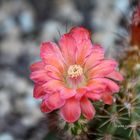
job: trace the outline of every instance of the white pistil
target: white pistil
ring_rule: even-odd
[[[83,73],[83,68],[79,65],[70,65],[67,72],[69,77],[74,78],[76,78],[82,75]]]

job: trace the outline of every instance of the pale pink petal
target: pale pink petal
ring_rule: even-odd
[[[94,101],[97,101],[101,99],[102,95],[101,93],[94,93],[90,92],[86,94],[86,97]]]
[[[103,100],[105,104],[111,105],[113,102],[113,98],[110,94],[106,93],[104,93],[102,97],[102,101]]]
[[[36,84],[34,88],[33,95],[34,99],[35,97],[36,99],[41,98],[46,94],[43,89],[41,85]]]
[[[57,92],[55,93],[54,93],[48,97],[47,104],[48,102],[48,108],[52,110],[57,109],[63,106],[65,102],[65,100],[63,100],[58,92]]]
[[[76,99],[79,100],[85,95],[83,94],[77,93],[75,96]]]
[[[86,57],[87,56],[90,54],[90,49],[92,48],[92,44],[90,40],[83,40],[78,44],[77,45],[77,52],[76,59],[76,63],[80,65],[83,65]]]
[[[79,100],[86,94],[87,90],[87,88],[85,87],[81,88],[79,88],[75,91],[77,92],[75,96],[75,98]]]
[[[97,84],[106,86],[106,90],[105,88],[106,91],[114,92],[118,92],[119,90],[119,86],[114,82],[113,81],[106,78],[95,78],[91,80],[87,83],[91,86],[92,85],[99,85]]]
[[[99,45],[94,45],[92,49],[91,48],[91,52],[88,57],[87,55],[87,59],[86,57],[84,64],[85,62],[85,69],[89,69],[97,65],[97,63],[98,65],[100,61],[104,59],[104,49]]]
[[[30,67],[31,73],[33,71],[40,70],[44,68],[44,63],[41,61],[33,63]]]
[[[62,36],[59,42],[59,45],[61,49],[63,57],[64,57],[68,65],[71,64],[75,64],[76,58],[76,54],[77,48],[76,43],[73,37],[69,34],[66,34]]]
[[[122,81],[124,79],[122,75],[118,72],[117,71],[113,71],[113,72],[107,75],[106,77],[119,81]]]
[[[84,62],[85,57],[89,54],[91,47],[92,49],[92,44],[89,31],[86,29],[82,27],[74,27],[76,28],[72,28],[70,32],[70,33],[75,40],[77,48],[76,61],[77,64],[83,64]]]
[[[99,80],[95,80],[97,79],[93,80],[95,79],[88,81],[87,86],[87,91],[90,92],[99,93],[103,92],[106,88],[106,85],[102,82]]]
[[[57,91],[62,89],[63,87],[64,89],[64,83],[62,81],[56,80],[51,80],[49,81],[42,85],[42,86],[44,89],[45,90],[53,90],[53,91],[57,90]]]
[[[42,82],[46,82],[46,81],[50,80],[50,76],[49,78],[45,70],[43,68],[42,70],[34,71],[30,74],[30,80],[31,78],[34,82],[38,83]]]
[[[82,27],[75,27],[73,28],[72,28],[70,32],[75,40],[78,42],[82,42],[81,41],[86,39],[87,40],[91,39],[90,36],[91,36],[89,31],[86,29]]]
[[[55,67],[61,72],[63,73],[64,71],[64,66],[62,62],[63,61],[59,61],[61,60],[56,57],[57,56],[50,55],[48,55],[47,57],[46,55],[45,62],[47,65],[51,65]]]
[[[48,107],[45,100],[43,100],[40,107],[41,111],[46,113],[50,113],[52,110],[48,108]]]
[[[40,56],[44,62],[46,64],[55,66],[56,68],[60,70],[60,72],[63,72],[64,70],[64,63],[63,58],[59,49],[55,43],[49,42],[45,42],[47,43],[42,43],[41,48]]]
[[[76,93],[75,89],[66,88],[64,87],[60,92],[60,94],[63,99],[67,99],[73,97]]]
[[[41,47],[40,56],[43,60],[44,59],[48,56],[46,55],[53,55],[53,56],[58,58],[62,61],[64,62],[64,59],[59,48],[55,43],[51,42],[45,42],[41,44]]]
[[[77,91],[77,93],[85,94],[87,91],[86,87],[83,87],[79,88],[75,91]]]
[[[95,114],[95,110],[93,106],[90,101],[86,98],[83,97],[80,102],[81,105],[81,109],[82,113],[85,117],[86,118],[89,120],[93,118]]]
[[[63,119],[68,122],[71,123],[72,123],[78,120],[81,114],[80,103],[75,98],[71,98],[67,100],[66,101],[66,102],[64,106],[59,110],[62,112],[60,112]]]
[[[60,71],[55,67],[51,65],[46,65],[45,67],[45,71],[46,71],[48,76],[54,79],[61,80],[63,80],[63,76],[61,72],[60,74]]]
[[[113,72],[117,66],[118,65],[116,61],[112,60],[104,60],[99,63],[101,64],[99,64],[88,71],[88,76],[91,78],[104,77],[109,74]]]

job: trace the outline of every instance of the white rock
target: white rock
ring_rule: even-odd
[[[44,25],[41,37],[41,41],[44,41],[42,42],[47,41],[51,41],[49,40],[53,41],[54,38],[60,38],[59,34],[60,33],[58,32],[63,33],[64,29],[60,23],[54,20],[51,20],[47,21]]]
[[[9,98],[9,94],[8,91],[4,90],[3,90],[1,91],[0,92],[0,117],[4,117],[5,115],[11,111],[11,106]]]
[[[8,133],[4,133],[0,135],[0,140],[14,140],[14,138],[12,137],[13,136]]]

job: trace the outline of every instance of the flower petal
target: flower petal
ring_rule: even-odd
[[[46,65],[45,67],[45,71],[46,71],[48,76],[54,79],[61,80],[63,80],[62,72],[61,74],[60,71],[55,67],[51,65]]]
[[[87,90],[87,88],[82,87],[84,88],[79,88],[75,91],[77,92],[75,96],[75,98],[79,100],[86,94]]]
[[[67,99],[73,97],[76,93],[75,89],[65,88],[63,88],[60,92],[60,94],[63,99]]]
[[[99,84],[100,85],[104,85],[106,88],[103,90],[113,92],[118,92],[119,90],[119,86],[114,82],[113,81],[106,78],[95,78],[91,80],[88,82],[88,85],[91,85],[89,86],[94,85],[92,86],[96,85],[95,86]]]
[[[102,62],[98,65],[94,67],[90,70],[88,72],[88,76],[91,78],[104,77],[109,74],[112,73],[117,66],[117,62],[113,60],[102,60],[104,61],[100,61]]]
[[[58,58],[62,60],[60,61],[64,61],[64,59],[59,48],[55,43],[51,42],[45,42],[41,44],[41,45],[40,57],[43,59],[47,57],[47,55],[53,55],[54,57],[58,57]]]
[[[63,106],[65,102],[61,97],[59,93],[53,93],[53,94],[49,96],[47,101],[48,103],[48,108],[52,110],[57,109]]]
[[[97,101],[101,99],[102,95],[101,93],[94,93],[90,92],[86,94],[86,97],[94,101]]]
[[[48,77],[47,73],[44,69],[40,69],[42,70],[34,71],[30,74],[30,80],[31,78],[34,82],[38,83],[42,82],[46,82],[46,81],[50,80],[50,77]]]
[[[119,81],[122,81],[123,80],[123,76],[118,72],[117,71],[113,71],[113,72],[107,75],[106,77]]]
[[[77,48],[76,61],[77,64],[83,64],[84,62],[85,57],[89,54],[91,47],[92,49],[92,44],[90,34],[88,30],[82,27],[74,27],[76,28],[72,28],[70,32],[70,33],[75,40]]]
[[[50,113],[52,110],[49,109],[47,105],[45,100],[43,100],[41,104],[40,108],[42,112]]]
[[[105,104],[111,105],[113,102],[113,98],[110,94],[106,93],[104,93],[102,97],[103,100]]]
[[[62,36],[59,42],[59,45],[61,49],[63,57],[64,57],[68,65],[70,64],[74,64],[76,60],[75,61],[76,57],[76,52],[77,50],[76,43],[73,37],[69,34],[66,34]]]
[[[79,101],[74,98],[69,98],[71,99],[66,100],[66,102],[64,106],[62,107],[60,111],[62,112],[60,112],[62,117],[65,121],[66,121],[70,123],[72,123],[78,120],[81,114],[80,104]]]
[[[80,102],[81,106],[81,110],[83,115],[89,120],[93,118],[95,114],[95,110],[93,106],[89,100],[87,98],[83,97]]]
[[[106,88],[106,85],[102,82],[99,80],[93,79],[89,81],[88,80],[87,86],[87,90],[88,92],[99,93],[103,92]]]
[[[91,48],[91,53],[90,53],[88,57],[87,55],[87,59],[86,57],[84,64],[85,62],[85,68],[88,69],[89,69],[97,65],[98,63],[99,65],[100,60],[103,60],[104,58],[104,49],[99,45],[94,45],[92,49]]]
[[[37,99],[42,97],[46,94],[43,89],[41,85],[36,84],[34,88],[33,95],[33,97]]]
[[[31,72],[38,70],[40,70],[44,68],[44,63],[41,61],[33,63],[30,67]]]
[[[54,66],[62,72],[64,71],[64,60],[60,51],[56,44],[51,42],[44,42],[46,43],[42,43],[41,48],[40,56],[45,63],[45,64],[52,65]]]
[[[55,67],[61,72],[63,73],[64,71],[64,66],[62,62],[60,61],[61,60],[56,57],[57,56],[50,55],[48,55],[47,57],[46,55],[45,62],[47,65],[51,65]]]
[[[62,81],[56,80],[51,80],[42,85],[42,88],[43,86],[44,90],[48,90],[57,91],[62,89],[63,87],[64,89],[64,83]]]
[[[90,54],[90,51],[92,47],[92,44],[90,40],[83,40],[78,44],[77,45],[77,52],[76,59],[76,63],[80,65],[83,65],[84,63],[85,58]]]
[[[75,27],[73,28],[72,28],[70,32],[75,40],[79,42],[81,42],[81,41],[86,39],[86,40],[90,39],[90,32],[86,29],[82,27]]]

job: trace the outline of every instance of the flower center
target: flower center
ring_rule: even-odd
[[[72,78],[76,78],[82,75],[83,73],[83,68],[79,65],[70,65],[67,72],[69,77]]]

